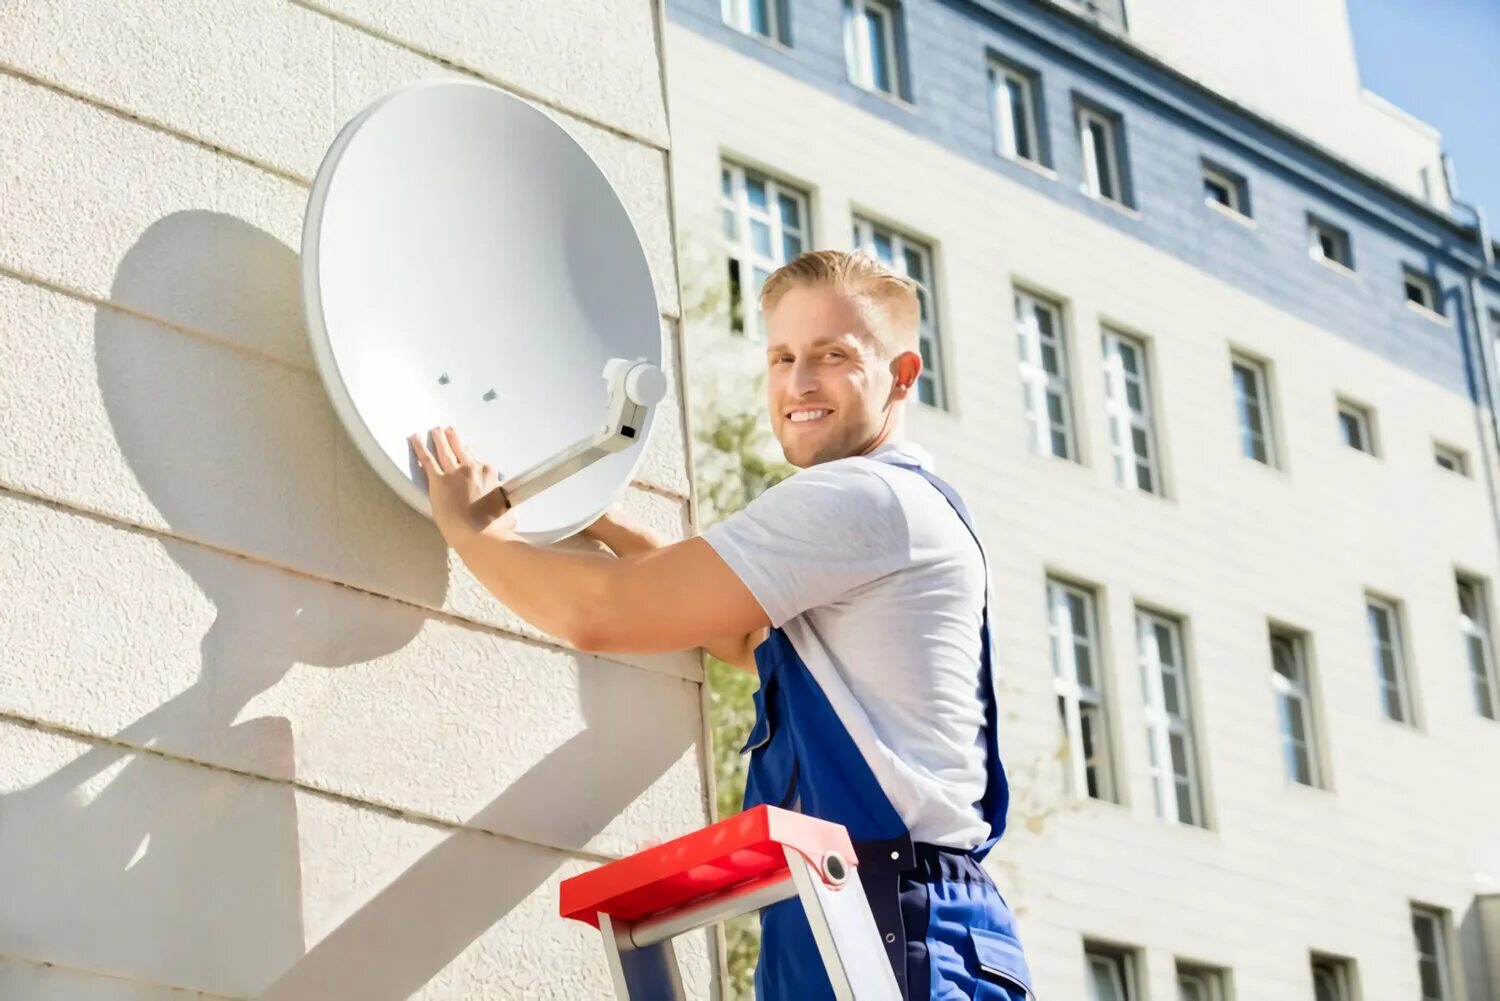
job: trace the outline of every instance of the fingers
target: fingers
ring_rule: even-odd
[[[429,477],[433,477],[437,473],[435,461],[423,443],[419,435],[414,433],[408,436],[408,441],[424,473]]]
[[[451,445],[443,428],[435,427],[429,432],[433,445],[433,452],[436,458],[439,469],[444,473],[450,472],[457,467],[458,462]]]
[[[454,454],[461,463],[470,464],[475,464],[475,460],[463,442],[454,428],[450,426],[446,430],[446,437]]]

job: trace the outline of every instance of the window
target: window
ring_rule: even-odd
[[[1459,610],[1460,631],[1466,654],[1476,708],[1480,715],[1490,719],[1497,719],[1497,696],[1500,692],[1500,678],[1497,678],[1492,636],[1490,631],[1487,588],[1480,580],[1459,576],[1456,581]]]
[[[1314,988],[1314,1001],[1355,1001],[1354,984],[1355,980],[1354,965],[1351,960],[1328,956],[1314,955],[1311,960],[1311,971]]]
[[[1116,802],[1110,758],[1106,707],[1094,595],[1091,590],[1050,579],[1047,586],[1050,644],[1057,702],[1064,732],[1072,795]]]
[[[1372,428],[1372,419],[1369,409],[1349,401],[1340,400],[1338,404],[1338,421],[1342,439],[1346,445],[1354,449],[1374,456],[1376,452]]]
[[[1351,270],[1354,268],[1350,238],[1346,231],[1309,213],[1308,226],[1310,241],[1310,252],[1314,259]]]
[[[1420,1001],[1449,1001],[1453,998],[1447,936],[1447,913],[1441,910],[1413,905],[1412,918],[1421,987]]]
[[[1040,137],[1041,106],[1039,98],[1040,84],[1036,74],[997,60],[992,62],[989,71],[994,107],[998,151],[1005,157],[1041,164],[1045,162]]]
[[[1085,942],[1085,950],[1088,990],[1087,1001],[1137,1001],[1139,995],[1135,979],[1135,957],[1132,950],[1095,943]]]
[[[1264,364],[1236,354],[1232,359],[1232,372],[1242,451],[1244,456],[1269,465],[1275,465],[1276,461],[1272,430],[1267,371]]]
[[[1221,969],[1201,965],[1177,962],[1178,1001],[1228,1001],[1229,995],[1227,989],[1228,973]]]
[[[770,273],[803,252],[809,243],[807,199],[805,194],[752,170],[725,162],[721,167],[721,202],[723,231],[728,250],[731,326],[736,333],[745,333],[748,328],[758,339],[764,337],[764,322],[759,311],[760,290]]]
[[[1076,461],[1078,455],[1075,441],[1065,339],[1059,306],[1028,293],[1016,291],[1015,308],[1018,335],[1019,361],[1025,409],[1033,447],[1038,453]]]
[[[1434,280],[1409,268],[1403,269],[1405,299],[1412,305],[1441,316],[1442,312],[1441,305],[1438,299]]]
[[[1387,718],[1400,722],[1414,723],[1400,628],[1398,607],[1394,603],[1367,595],[1367,617],[1372,656],[1377,674],[1382,709]]]
[[[1144,343],[1125,334],[1106,330],[1103,336],[1104,373],[1111,445],[1117,482],[1127,487],[1150,493],[1162,493],[1152,412],[1153,406],[1148,371],[1148,357]]]
[[[932,255],[928,247],[916,240],[879,224],[856,217],[853,224],[854,246],[877,258],[893,269],[918,283],[919,321],[919,350],[923,365],[917,388],[920,402],[942,409],[948,408],[938,325],[935,313]]]
[[[1288,631],[1273,629],[1270,638],[1273,671],[1271,677],[1273,690],[1276,694],[1285,772],[1288,780],[1310,786],[1324,785],[1320,773],[1309,668],[1307,663],[1305,637]]]
[[[892,96],[900,96],[901,71],[895,8],[880,0],[844,0],[844,44],[849,80],[862,88]]]
[[[1434,455],[1436,464],[1440,467],[1464,476],[1468,476],[1466,454],[1460,449],[1439,443],[1434,443]]]
[[[1084,171],[1084,191],[1092,197],[1122,204],[1127,202],[1124,186],[1123,158],[1121,148],[1118,118],[1079,103],[1077,113]]]
[[[1206,826],[1199,779],[1195,739],[1191,716],[1188,676],[1179,623],[1170,618],[1138,609],[1136,615],[1138,661],[1143,692],[1150,764],[1158,816],[1185,824]],[[1202,997],[1219,997],[1207,993]]]
[[[1244,178],[1223,168],[1204,161],[1202,165],[1202,181],[1205,201],[1212,205],[1216,205],[1232,213],[1246,217],[1250,215],[1247,183]]]
[[[786,22],[785,0],[721,0],[721,11],[724,23],[744,33],[761,37],[784,44],[789,44],[790,36]]]

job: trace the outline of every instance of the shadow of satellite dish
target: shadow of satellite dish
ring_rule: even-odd
[[[629,483],[643,451],[655,404],[665,392],[659,312],[647,259],[628,212],[596,163],[557,122],[521,99],[478,81],[444,80],[414,84],[374,101],[338,134],[318,171],[309,199],[302,244],[302,297],[313,353],[333,405],[360,451],[384,481],[413,508],[428,513],[424,477],[411,452],[407,436],[438,426],[455,426],[475,455],[497,468],[516,509],[517,531],[531,542],[550,543],[574,534],[597,518]]]

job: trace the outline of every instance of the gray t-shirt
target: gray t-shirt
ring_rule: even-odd
[[[974,539],[943,495],[919,474],[870,457],[852,457],[805,468],[762,494],[743,510],[707,530],[703,536],[752,593],[776,627],[781,627],[821,688],[915,840],[962,848],[978,846],[989,834],[977,805],[985,790],[984,715],[979,686],[980,625],[986,586],[983,559]],[[930,456],[917,445],[887,442],[875,454],[930,468]]]

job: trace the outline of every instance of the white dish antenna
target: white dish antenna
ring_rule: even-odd
[[[555,542],[591,524],[629,483],[643,450],[654,407],[665,393],[659,310],[644,249],[620,199],[589,155],[552,118],[520,99],[487,84],[457,80],[419,83],[379,98],[345,126],[327,152],[311,189],[302,242],[303,303],[314,356],[331,400],[354,443],[383,479],[411,506],[429,515],[425,478],[406,439],[436,426],[454,426],[477,458],[496,467],[517,515],[517,531],[533,543]]]

